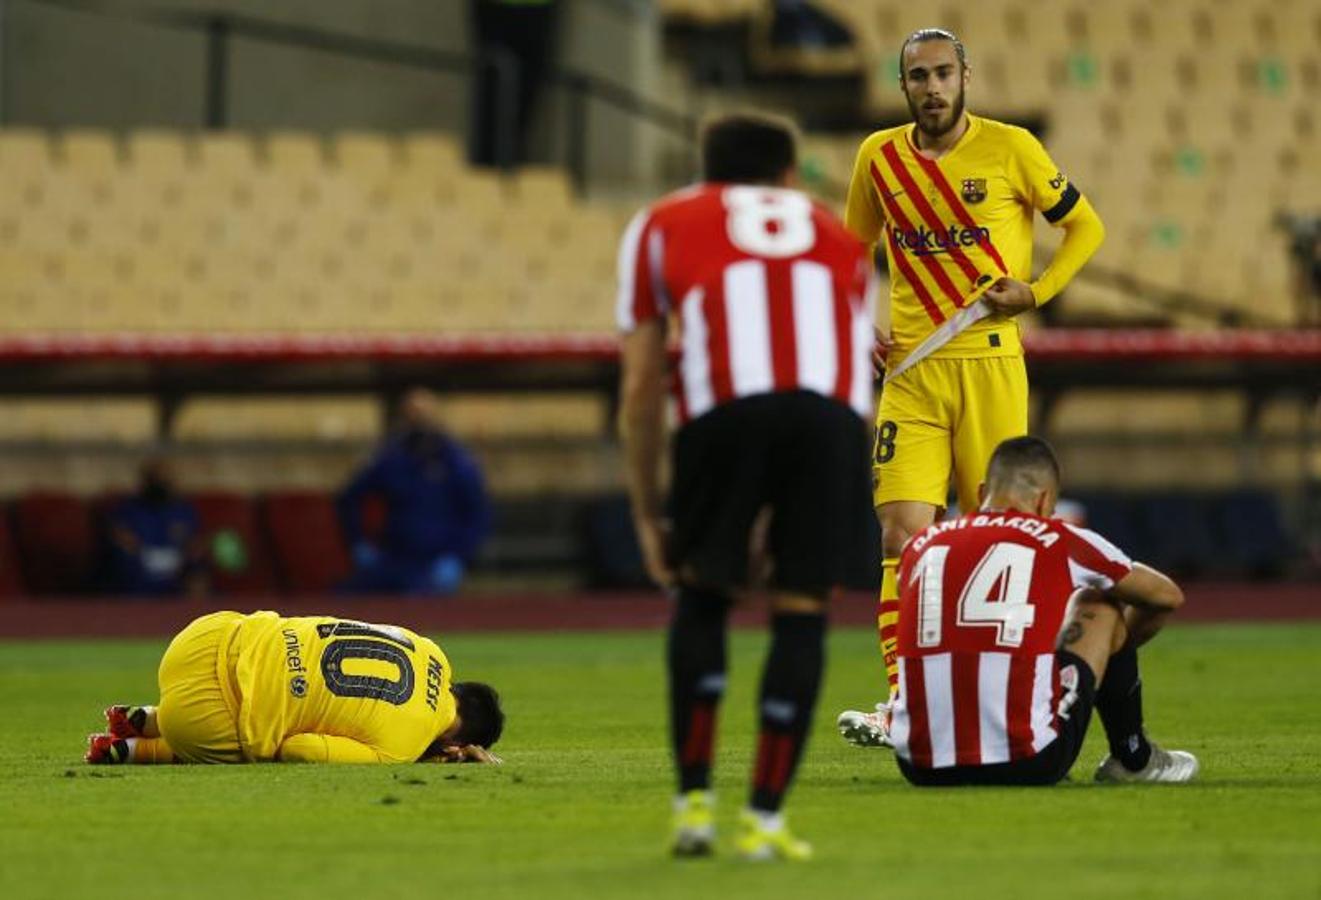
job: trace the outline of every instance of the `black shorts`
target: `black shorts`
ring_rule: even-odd
[[[841,403],[805,390],[745,397],[720,406],[680,428],[674,443],[673,480],[670,502],[672,525],[671,560],[683,580],[705,587],[734,588],[750,584],[749,551],[753,523],[762,509],[770,509],[768,544],[773,563],[772,588],[819,595],[837,586],[864,587],[875,583],[877,540],[872,509],[868,428],[856,412]]]
[[[901,772],[912,784],[920,786],[1001,785],[1031,786],[1052,785],[1064,779],[1075,762],[1084,742],[1095,700],[1096,678],[1089,665],[1080,657],[1068,651],[1056,652],[1056,666],[1061,675],[1061,684],[1065,690],[1058,719],[1060,726],[1057,738],[1031,758],[983,766],[956,766],[937,769],[918,769],[896,755]]]

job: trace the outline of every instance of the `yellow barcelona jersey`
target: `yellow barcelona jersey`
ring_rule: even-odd
[[[1078,206],[1079,194],[1052,161],[1038,140],[1024,129],[969,114],[969,126],[957,144],[934,161],[915,150],[912,124],[875,132],[861,144],[847,196],[846,225],[869,246],[883,241],[891,274],[892,364],[902,358],[967,302],[971,294],[1004,275],[1027,282],[1031,275],[1034,212],[1040,211],[1053,224],[1061,224]],[[973,325],[934,354],[938,358],[969,358],[1020,355],[1022,350],[1016,321],[993,317]]]
[[[237,628],[229,655],[239,696],[238,737],[245,758],[259,761],[276,759],[283,743],[298,736],[324,736],[336,741],[324,758],[334,761],[413,762],[455,719],[455,700],[450,691],[452,673],[448,659],[434,642],[404,628],[326,617],[285,618],[265,610],[245,617]],[[327,741],[317,741],[323,751]]]

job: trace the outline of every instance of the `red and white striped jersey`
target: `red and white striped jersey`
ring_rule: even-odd
[[[1081,587],[1107,590],[1131,572],[1132,561],[1097,533],[1056,520],[1012,511],[983,511],[936,524],[912,538],[904,548],[899,568],[900,600],[898,635],[899,693],[892,713],[891,736],[897,753],[917,768],[987,765],[1014,761],[1035,755],[1057,738],[1057,714],[1061,693],[1054,652],[1070,596]]]
[[[680,357],[671,387],[682,424],[730,400],[765,393],[804,389],[837,399],[868,420],[873,414],[871,351],[877,284],[864,248],[833,214],[797,190],[709,183],[672,193],[637,215],[624,233],[619,256],[618,325],[625,334],[644,322],[661,316],[678,327]]]

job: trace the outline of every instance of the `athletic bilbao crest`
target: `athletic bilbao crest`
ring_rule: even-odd
[[[987,180],[984,178],[971,178],[962,180],[962,189],[961,194],[964,201],[971,204],[976,204],[985,200],[987,195]]]

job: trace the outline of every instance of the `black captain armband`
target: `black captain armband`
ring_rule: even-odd
[[[1051,208],[1043,213],[1045,218],[1050,224],[1055,224],[1069,214],[1079,201],[1081,194],[1071,182],[1066,188],[1060,200]]]

